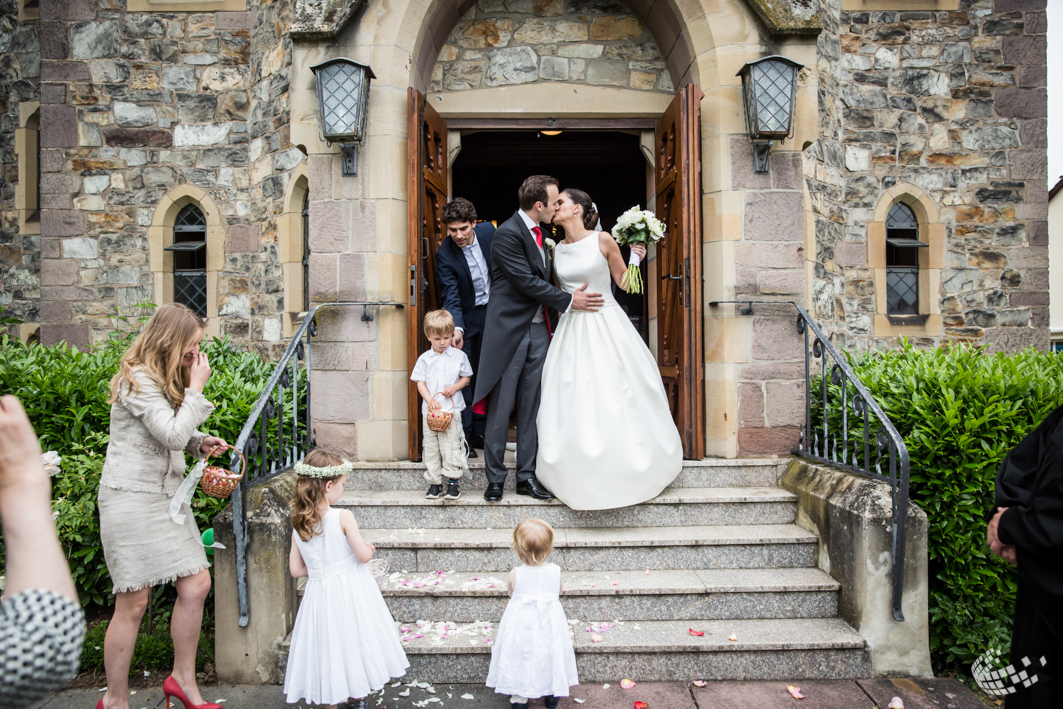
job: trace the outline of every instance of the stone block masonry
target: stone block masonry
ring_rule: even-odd
[[[640,90],[673,93],[674,87],[662,54],[652,35],[622,0],[558,0],[533,2],[529,0],[479,0],[466,13],[451,32],[439,54],[431,76],[429,91],[449,92],[537,82],[562,82],[589,85],[626,87]]]
[[[45,323],[44,328],[76,330],[81,344],[103,339],[144,301],[165,302],[161,264],[150,262],[151,238],[160,239],[158,207],[169,196],[200,201],[209,225],[208,313],[211,332],[248,342],[268,356],[281,346],[279,339],[284,298],[277,223],[291,174],[305,158],[289,141],[291,58],[291,2],[249,3],[248,12],[128,13],[111,3],[86,0],[75,4],[51,3],[43,19],[19,30],[25,58],[2,93],[20,100],[41,99],[41,189],[40,238],[18,233],[8,194],[17,180],[17,156],[5,147],[3,185],[4,229],[0,244],[4,268],[0,307],[28,320],[37,320],[37,309],[46,303],[50,314],[70,312],[69,323]],[[19,113],[18,102],[4,98],[4,131]],[[55,281],[42,290],[42,277]],[[41,264],[40,239],[46,244]]]
[[[3,52],[0,56],[0,313],[28,322],[38,322],[41,289],[40,276],[40,230],[35,216],[27,226],[21,222],[31,214],[21,212],[23,206],[16,197],[19,175],[17,131],[26,125],[23,115],[28,118],[39,98],[39,82],[41,59],[41,50],[37,21],[19,22],[18,2],[0,2],[0,46]]]
[[[1048,344],[1047,249],[1043,237],[1047,214],[1047,178],[1044,153],[1046,122],[1046,46],[1044,1],[1006,7],[991,0],[962,0],[957,11],[923,12],[842,12],[836,0],[827,0],[821,12],[825,30],[818,41],[821,139],[805,150],[805,171],[816,224],[812,314],[847,347],[865,348],[882,338],[882,283],[874,277],[874,269],[884,265],[884,254],[874,254],[868,227],[885,192],[926,195],[936,206],[946,248],[929,291],[918,295],[931,301],[920,311],[939,314],[938,329],[914,334],[920,345],[963,340],[1008,349]]]

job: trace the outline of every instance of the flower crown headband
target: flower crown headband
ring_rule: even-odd
[[[318,467],[309,465],[301,461],[293,466],[294,472],[300,476],[314,478],[326,478],[337,477],[345,474],[349,474],[353,468],[353,464],[349,461],[345,461],[339,465],[324,467]]]

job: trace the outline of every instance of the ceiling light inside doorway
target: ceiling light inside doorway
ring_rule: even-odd
[[[543,135],[554,136],[561,134],[563,132],[560,130],[545,130],[539,132]]]

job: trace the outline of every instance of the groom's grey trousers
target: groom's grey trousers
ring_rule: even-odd
[[[516,479],[518,483],[532,478],[535,474],[537,450],[537,418],[541,393],[541,376],[549,344],[549,332],[545,322],[531,323],[502,377],[489,394],[484,448],[487,479],[489,483],[504,483],[507,476],[504,459],[510,416],[516,405],[517,452],[516,459],[517,464]],[[490,355],[484,351],[480,359]]]

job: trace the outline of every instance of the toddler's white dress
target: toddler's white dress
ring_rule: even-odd
[[[307,566],[309,576],[293,628],[284,686],[288,704],[305,701],[315,704],[339,704],[351,698],[361,698],[382,688],[392,677],[402,677],[409,666],[390,612],[368,567],[356,558],[340,525],[338,509],[330,509],[322,519],[322,533],[305,543],[293,531],[295,541]]]
[[[567,619],[559,599],[561,571],[555,563],[536,566],[523,565],[517,568],[514,591],[501,620],[491,654],[491,661],[486,685],[498,693],[533,698],[551,695],[558,697],[569,696],[569,687],[578,684],[576,662]]]

